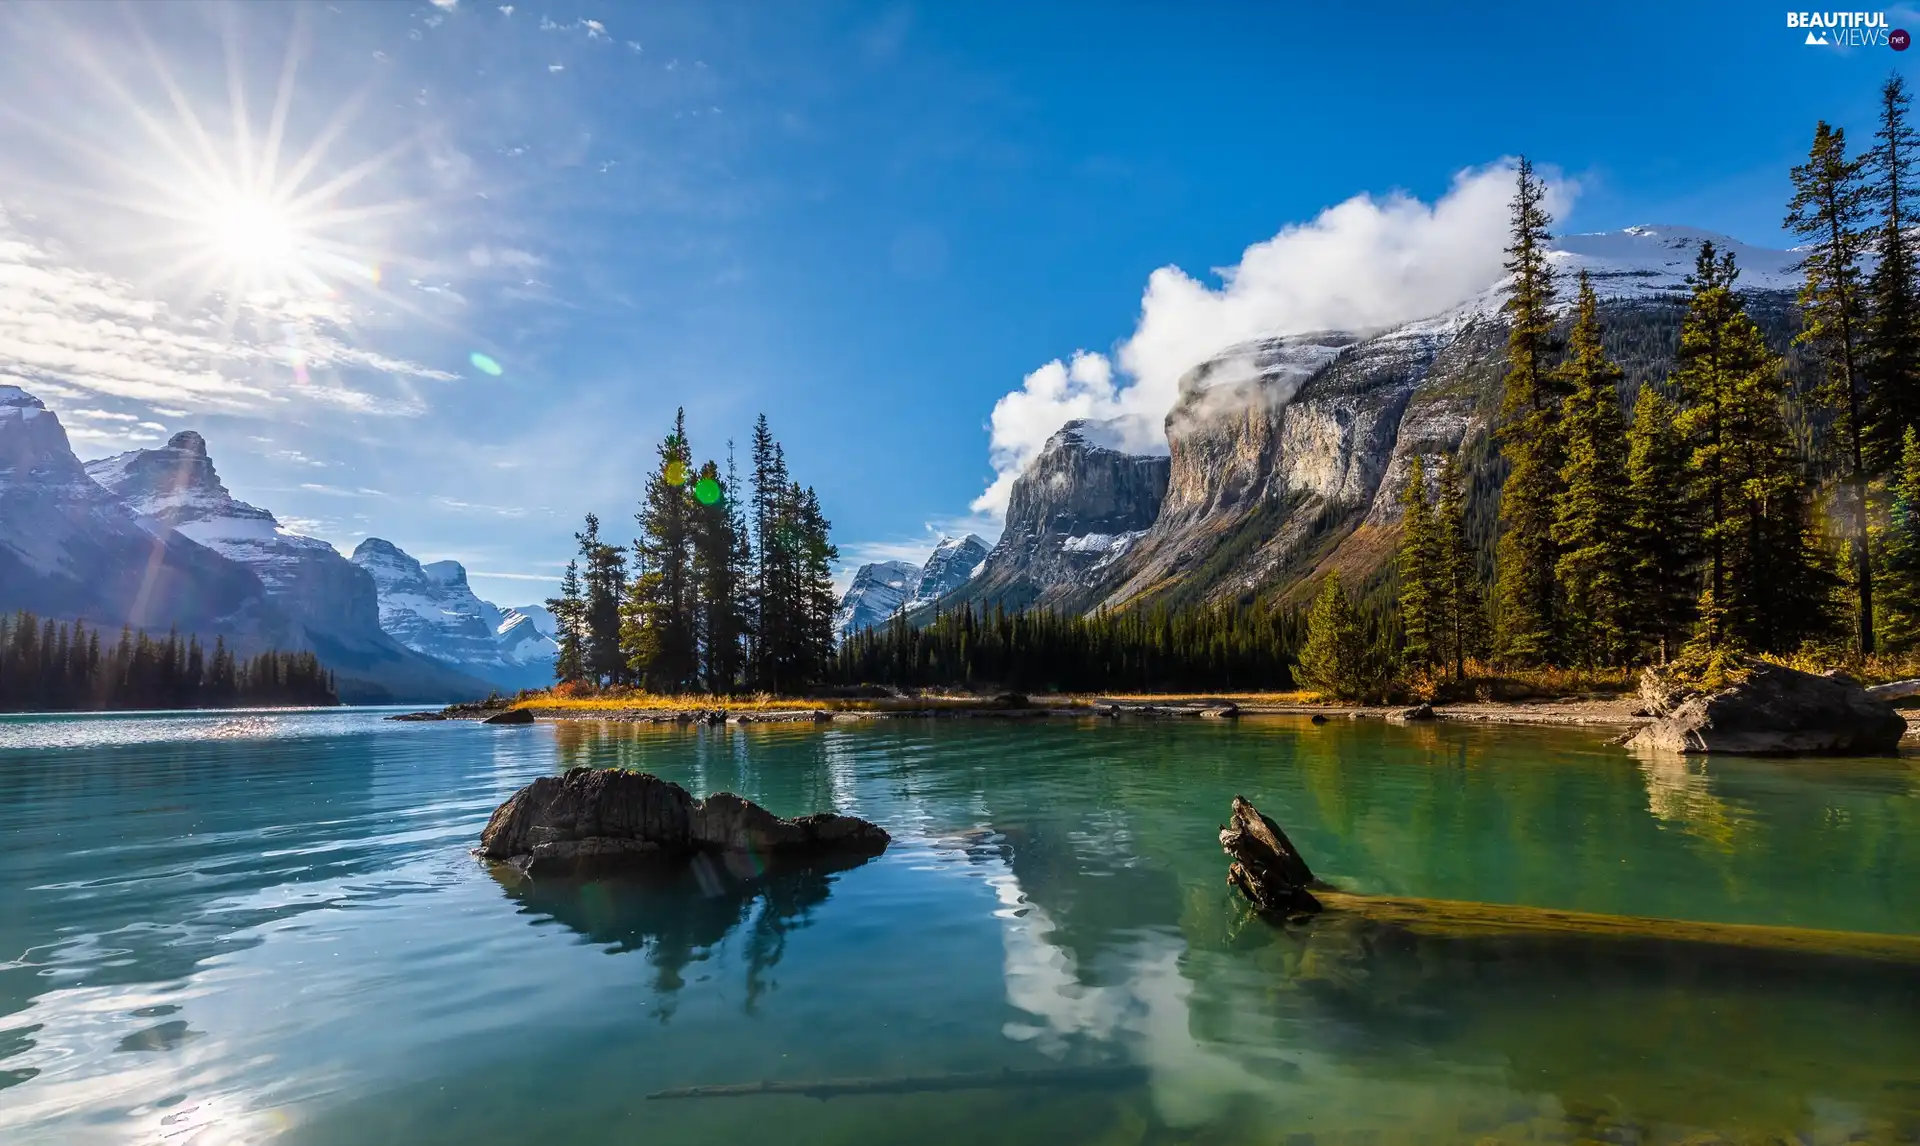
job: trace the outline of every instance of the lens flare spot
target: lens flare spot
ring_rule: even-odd
[[[687,468],[684,463],[676,459],[668,462],[665,468],[663,476],[665,481],[672,486],[680,486],[685,483],[687,476]]]
[[[470,362],[476,369],[490,376],[497,377],[503,375],[503,368],[498,362],[482,352],[476,351],[470,354]]]
[[[712,477],[703,477],[696,482],[693,492],[696,499],[703,505],[712,506],[720,502],[722,491],[720,483]]]

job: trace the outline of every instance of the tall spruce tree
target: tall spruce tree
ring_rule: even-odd
[[[635,570],[622,611],[623,638],[628,666],[635,678],[652,691],[671,694],[692,690],[698,685],[699,658],[693,552],[695,503],[690,490],[695,479],[682,409],[671,431],[657,448],[657,466],[647,479],[641,510],[634,515],[641,531],[633,546]]]
[[[1832,575],[1812,530],[1807,486],[1782,410],[1786,387],[1781,365],[1733,289],[1739,272],[1730,252],[1721,254],[1704,242],[1697,260],[1688,312],[1681,331],[1680,364],[1670,381],[1687,402],[1675,425],[1691,447],[1689,466],[1695,504],[1700,506],[1707,569],[1701,592],[1694,646],[1718,653],[1730,639],[1760,652],[1784,653],[1829,630]]]
[[[1625,426],[1617,386],[1624,372],[1606,356],[1592,283],[1584,270],[1579,278],[1577,310],[1563,374],[1568,390],[1562,420],[1564,455],[1553,536],[1559,554],[1554,571],[1563,591],[1563,652],[1570,660],[1587,665],[1610,666],[1624,663],[1631,653],[1633,556]]]
[[[732,500],[733,477],[731,461],[724,483],[715,462],[704,463],[695,481],[692,532],[693,575],[698,599],[700,675],[706,689],[714,693],[730,693],[740,684],[743,667],[744,623],[742,605],[746,554],[739,513]]]
[[[1891,481],[1889,518],[1883,538],[1884,568],[1884,607],[1878,615],[1885,652],[1908,653],[1920,644],[1920,434],[1911,426],[1904,433],[1902,459]]]
[[[1760,367],[1749,352],[1741,357],[1729,343],[1728,331],[1741,309],[1732,288],[1737,272],[1731,252],[1721,255],[1711,241],[1703,241],[1696,252],[1696,270],[1688,277],[1691,293],[1681,332],[1676,368],[1669,379],[1683,404],[1674,426],[1689,448],[1688,466],[1693,504],[1698,507],[1704,576],[1702,591],[1721,604],[1726,598],[1728,511],[1734,493],[1726,446],[1726,412],[1734,377]],[[1720,635],[1709,632],[1709,642]]]
[[[1920,142],[1908,120],[1910,97],[1903,78],[1895,73],[1882,87],[1877,143],[1868,156],[1869,200],[1880,216],[1872,241],[1876,260],[1867,280],[1868,350],[1863,368],[1866,380],[1866,423],[1869,469],[1879,474],[1894,471],[1903,464],[1903,438],[1909,429],[1920,428],[1920,253],[1910,229],[1914,224],[1911,200],[1916,145]]]
[[[555,665],[556,683],[565,684],[582,680],[586,676],[585,647],[585,604],[582,592],[577,560],[569,560],[559,596],[546,599],[545,604],[554,619],[557,650]]]
[[[1629,536],[1633,551],[1630,597],[1633,603],[1633,630],[1644,652],[1662,665],[1678,653],[1692,625],[1698,588],[1695,560],[1698,544],[1694,507],[1688,493],[1688,447],[1675,426],[1678,412],[1652,385],[1643,385],[1636,399],[1632,424],[1628,430],[1628,493],[1631,509]]]
[[[1557,657],[1557,549],[1553,536],[1555,507],[1561,483],[1562,447],[1558,405],[1565,386],[1552,366],[1554,275],[1547,257],[1551,220],[1544,207],[1546,188],[1523,156],[1518,169],[1505,268],[1509,276],[1503,308],[1509,327],[1500,440],[1511,469],[1502,491],[1501,514],[1505,528],[1497,547],[1498,655],[1510,663],[1526,665],[1549,663]]]
[[[789,483],[782,450],[773,438],[764,413],[756,421],[751,448],[752,483],[751,510],[754,553],[750,602],[749,671],[753,687],[779,692],[782,688],[781,670],[783,655],[790,643],[788,624],[792,617],[790,589],[793,548],[786,506]]]
[[[1465,478],[1456,457],[1450,453],[1443,462],[1439,475],[1434,524],[1441,596],[1439,614],[1445,641],[1444,656],[1452,662],[1456,679],[1464,678],[1466,660],[1483,655],[1487,639],[1487,625],[1476,551],[1467,528],[1468,501]]]
[[[1867,503],[1863,377],[1864,343],[1867,330],[1860,264],[1872,236],[1867,227],[1869,192],[1863,178],[1864,160],[1848,157],[1844,131],[1820,121],[1806,162],[1792,169],[1793,192],[1785,225],[1808,243],[1800,265],[1805,277],[1799,298],[1805,326],[1795,342],[1811,346],[1824,362],[1826,378],[1821,397],[1834,414],[1842,464],[1850,491],[1849,522],[1855,595],[1856,638],[1860,652],[1870,654],[1874,648],[1872,574]]]
[[[1326,577],[1309,613],[1306,639],[1300,651],[1296,677],[1299,684],[1330,699],[1355,700],[1365,698],[1371,677],[1367,667],[1369,651],[1361,621],[1336,572]]]
[[[621,603],[625,595],[627,570],[625,549],[601,540],[597,515],[590,513],[585,516],[585,529],[576,535],[583,567],[583,663],[586,677],[600,685],[621,684],[627,677],[626,657],[621,646]]]
[[[1403,532],[1398,561],[1400,584],[1399,605],[1403,638],[1401,657],[1408,666],[1424,670],[1445,657],[1443,558],[1427,486],[1424,460],[1417,452],[1411,458],[1401,496]]]

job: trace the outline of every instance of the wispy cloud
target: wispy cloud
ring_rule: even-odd
[[[524,507],[504,506],[469,502],[445,496],[436,496],[431,499],[433,503],[444,508],[465,512],[482,512],[510,518],[526,517],[528,511]]]
[[[487,578],[511,581],[556,583],[562,581],[561,577],[556,575],[504,572],[487,572],[468,570],[468,578]]]
[[[382,491],[365,487],[352,489],[319,483],[301,483],[299,489],[309,492],[332,496],[351,497],[382,497],[386,496]]]
[[[453,381],[458,375],[379,352],[353,341],[353,314],[340,304],[261,296],[240,304],[240,320],[228,326],[207,315],[180,312],[123,279],[70,264],[44,243],[25,234],[0,210],[0,370],[61,396],[85,394],[149,403],[165,416],[185,416],[187,410],[239,413],[270,409],[286,402],[306,400],[372,415],[416,415],[426,408],[417,396],[374,393],[348,377],[380,374],[390,381]]]

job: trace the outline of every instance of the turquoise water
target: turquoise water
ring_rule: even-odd
[[[1273,720],[1083,727],[944,722],[793,729],[387,723],[375,712],[0,718],[0,1141],[67,1143],[712,1143],[1260,1143],[1442,1141],[1920,1141],[1920,990],[1912,973],[1819,963],[1774,969],[1526,958],[1507,952],[1328,948],[1324,936],[1251,922],[1231,897],[1214,835],[1237,791],[1283,822],[1321,877],[1354,890],[1722,921],[1920,934],[1920,770],[1913,761],[1644,761],[1571,730]],[[710,867],[669,877],[528,885],[500,880],[467,854],[492,807],[532,777],[580,763],[646,768],[703,793],[733,789],[786,814],[833,807],[880,821],[896,838],[884,857],[849,871],[783,871],[745,882]],[[686,1085],[1106,1065],[1140,1067],[1140,1077],[1075,1089],[647,1101],[647,1093]]]

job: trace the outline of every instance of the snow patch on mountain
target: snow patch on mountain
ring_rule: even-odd
[[[409,648],[510,688],[540,687],[551,683],[557,644],[523,613],[510,617],[496,605],[478,598],[470,587],[464,565],[450,560],[423,564],[392,543],[380,538],[367,538],[355,549],[352,561],[371,575],[377,590],[381,628]]]
[[[904,560],[864,564],[857,571],[834,616],[834,630],[838,639],[843,641],[861,631],[881,624],[894,615],[912,594],[920,573],[920,568]]]
[[[942,537],[923,566],[900,560],[861,565],[843,598],[834,620],[836,637],[842,641],[864,629],[876,627],[897,614],[915,610],[964,585],[979,571],[989,551],[983,539],[970,533],[963,537]]]

